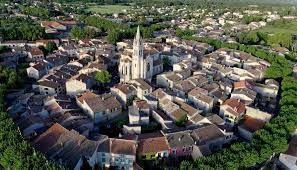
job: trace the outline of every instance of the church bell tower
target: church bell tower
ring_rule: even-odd
[[[138,26],[136,35],[134,39],[133,45],[133,49],[132,66],[132,79],[144,78],[143,67],[144,69],[143,47],[143,41],[140,34],[140,27]]]

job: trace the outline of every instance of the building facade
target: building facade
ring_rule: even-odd
[[[122,82],[127,82],[134,79],[143,79],[151,82],[152,76],[160,73],[163,72],[163,66],[161,56],[159,51],[153,48],[144,48],[144,44],[142,39],[140,35],[140,28],[138,27],[136,36],[135,37],[133,44],[132,56],[129,55],[129,52],[126,52],[125,55],[122,55],[120,61],[119,65],[119,69],[120,77]]]

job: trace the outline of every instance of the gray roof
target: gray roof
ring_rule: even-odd
[[[166,136],[168,142],[170,147],[172,148],[176,147],[180,147],[192,145],[195,143],[192,137],[191,136],[189,131],[183,131],[179,132],[168,134]]]
[[[60,84],[52,81],[43,80],[45,81],[40,81],[37,83],[41,86],[49,87],[52,88],[56,88],[60,86]]]
[[[216,125],[220,125],[225,123],[225,122],[221,117],[216,114],[214,114],[212,115],[207,117],[208,120],[212,123]]]
[[[121,108],[121,104],[120,103],[114,96],[109,95],[100,95],[102,96],[98,96],[90,98],[85,99],[85,101],[94,112],[102,112],[107,110],[108,109],[110,110],[116,108]]]
[[[198,128],[192,131],[191,135],[198,145],[203,145],[211,141],[212,141],[225,137],[225,135],[223,133],[216,125],[210,124],[211,125],[207,125],[200,128]]]
[[[96,150],[97,146],[103,141],[92,141],[87,139],[74,130],[69,131],[57,123],[54,125],[45,132],[38,137],[33,143],[36,149],[42,152],[48,158],[56,160],[60,160],[73,170],[74,167],[82,156],[90,157]]]

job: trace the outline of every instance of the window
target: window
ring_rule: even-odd
[[[102,158],[102,162],[106,162],[106,158]]]
[[[151,71],[150,70],[150,63],[147,63],[147,72]]]

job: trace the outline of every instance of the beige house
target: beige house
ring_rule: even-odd
[[[192,90],[188,93],[188,98],[189,102],[193,103],[194,105],[200,109],[201,109],[207,112],[211,111],[213,107],[214,101],[214,99],[213,98],[202,93],[201,92],[198,88],[196,88]]]
[[[185,70],[177,72],[168,72],[161,74],[157,75],[157,85],[161,87],[172,88],[173,88],[174,84],[191,76],[191,71],[186,69]]]
[[[131,84],[136,90],[136,94],[139,99],[144,99],[144,96],[148,95],[153,92],[151,91],[153,90],[151,86],[146,82],[142,79],[135,79],[130,81],[129,80],[129,84]]]
[[[32,61],[42,61],[44,58],[44,54],[40,49],[36,47],[32,47],[28,52],[28,58]]]
[[[128,101],[133,99],[136,95],[137,92],[135,87],[129,84],[117,84],[117,85],[113,87],[110,89],[112,94],[119,100],[124,107],[126,107]]]
[[[77,102],[78,106],[82,108],[87,115],[93,119],[95,123],[97,123],[107,121],[112,119],[118,116],[122,113],[122,106],[121,104],[113,95],[109,94],[97,95],[91,92],[86,92],[79,97],[77,98]]]
[[[242,120],[242,118],[246,111],[246,107],[245,106],[240,100],[234,99],[227,99],[220,108],[220,116],[225,120],[228,125],[233,126],[238,123],[241,118]]]

